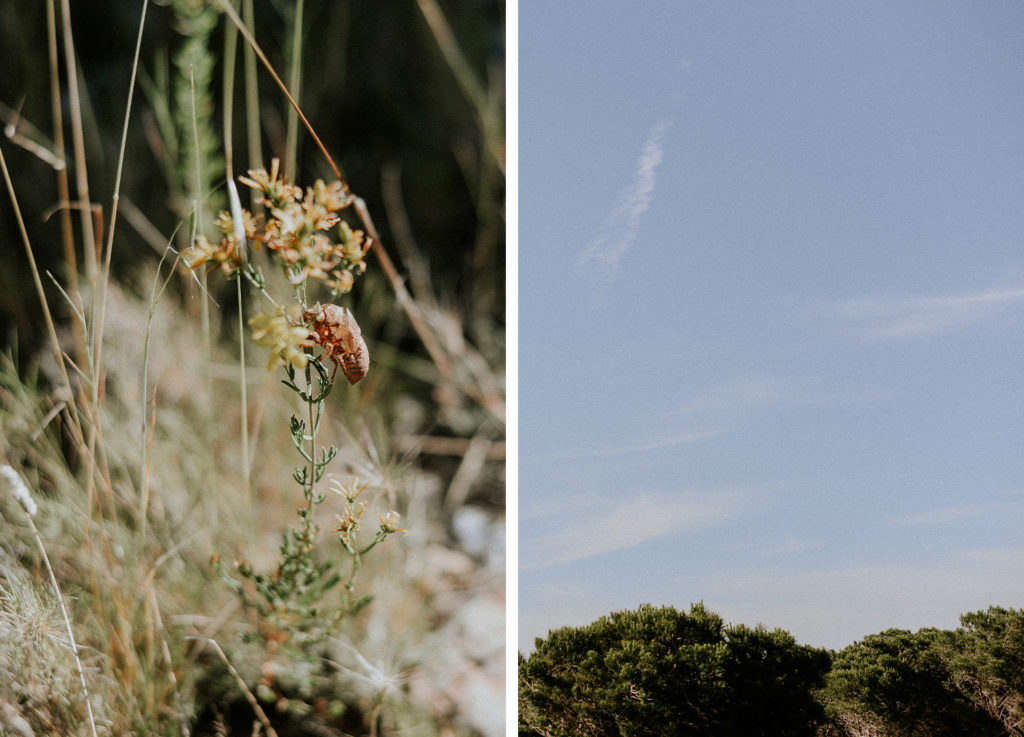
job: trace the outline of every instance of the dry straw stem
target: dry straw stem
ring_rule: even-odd
[[[143,589],[146,593],[146,599],[147,605],[152,614],[151,626],[149,636],[153,636],[152,629],[160,640],[160,654],[169,679],[178,716],[181,726],[183,737],[190,737],[187,719],[182,705],[177,677],[175,673],[173,661],[167,641],[165,628],[160,610],[154,579],[157,570],[166,561],[178,552],[179,548],[187,544],[189,540],[182,540],[171,549],[163,553],[152,565],[147,575]]]
[[[89,189],[85,156],[84,129],[81,113],[81,103],[78,86],[78,75],[72,35],[69,0],[61,0],[61,14],[64,52],[71,118],[75,176],[78,199],[81,203],[90,203]],[[82,230],[87,274],[91,282],[95,283],[97,267],[97,248],[95,236],[89,217],[89,207],[82,210]]]
[[[108,237],[103,263],[103,270],[99,302],[94,323],[95,343],[93,351],[94,359],[93,372],[93,406],[99,408],[99,390],[102,365],[102,340],[107,300],[107,286],[109,282],[112,257],[114,232],[116,228],[120,191],[131,111],[143,34],[148,6],[148,0],[143,0],[136,45],[133,58],[128,94],[120,143],[114,190],[112,199]],[[145,540],[147,528],[147,511],[144,505],[142,512],[142,540]]]
[[[303,45],[301,40],[303,24],[304,8],[304,0],[295,0],[292,23],[291,54],[289,61],[289,87],[297,100],[301,98],[302,62]],[[298,141],[298,128],[296,112],[296,107],[289,110],[286,128],[285,171],[295,173],[296,165]]]
[[[61,171],[66,167],[66,163],[51,151],[52,145],[45,145],[38,140],[45,140],[45,136],[30,123],[21,118],[20,112],[0,103],[0,117],[5,121],[4,134],[9,140],[35,156],[50,166],[56,171]]]
[[[64,355],[61,349],[55,326],[43,288],[31,245],[4,155],[0,147],[0,166],[14,210],[16,219],[29,262],[30,268],[43,311],[44,318],[50,338],[52,342],[57,364],[61,372],[68,398],[75,396],[68,373]],[[81,445],[83,438],[82,427],[75,402],[71,401],[69,407],[77,443]]]
[[[51,113],[53,123],[55,155],[66,164],[57,173],[57,185],[59,202],[66,203],[70,201],[69,179],[66,163],[66,153],[64,139],[62,103],[59,75],[59,63],[57,51],[55,10],[54,0],[48,0],[47,5],[47,40],[50,83]],[[76,301],[75,306],[81,313],[84,309],[79,296],[78,270],[71,215],[69,208],[65,206],[60,208],[61,228],[69,288]],[[85,363],[85,327],[73,321],[73,328],[77,353],[80,362]]]
[[[258,73],[257,59],[254,49],[247,45],[244,50],[244,73],[246,116],[246,134],[248,150],[248,160],[253,168],[259,168],[263,167],[261,145],[259,97],[257,71]],[[253,0],[242,0],[242,11],[246,24],[254,26],[254,13]],[[258,198],[254,189],[251,193],[254,214],[260,210],[255,204]]]

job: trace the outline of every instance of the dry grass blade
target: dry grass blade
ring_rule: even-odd
[[[27,232],[7,165],[2,149],[0,149],[0,165],[14,210],[19,229],[30,265],[34,283],[40,300],[44,318],[64,383],[64,387],[69,398],[75,395],[72,386],[67,370],[63,353],[39,274],[30,240]],[[69,405],[78,444],[82,442],[83,435],[81,423],[75,403]]]
[[[56,171],[60,171],[66,168],[66,163],[62,158],[51,151],[51,144],[40,143],[37,139],[44,139],[43,135],[30,123],[21,118],[19,110],[13,110],[0,102],[0,118],[5,121],[4,134],[11,142],[19,146],[49,165]]]
[[[78,85],[78,71],[76,62],[72,32],[69,0],[61,0],[63,41],[71,118],[75,176],[79,201],[86,203],[90,202],[85,149],[85,135],[81,111],[82,107]],[[95,281],[97,273],[97,246],[93,225],[89,220],[87,213],[83,210],[82,229],[86,268],[86,272],[90,281]]]

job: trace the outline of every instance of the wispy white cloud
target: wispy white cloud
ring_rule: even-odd
[[[930,336],[959,329],[1024,305],[1024,288],[995,288],[985,291],[963,294],[927,297],[885,296],[845,300],[835,303],[835,312],[842,318],[852,321],[859,332],[866,337],[880,339],[904,339]]]
[[[655,190],[657,170],[662,160],[664,137],[669,127],[668,121],[661,121],[654,126],[648,135],[641,153],[637,161],[633,178],[621,194],[601,232],[585,249],[578,260],[578,265],[591,270],[604,287],[613,279],[624,256],[636,240],[642,217],[649,208]]]
[[[743,376],[720,383],[688,399],[671,413],[690,416],[708,421],[730,422],[750,411],[779,403],[793,398],[779,381],[766,375]]]
[[[823,541],[819,539],[803,539],[791,537],[785,539],[778,543],[764,548],[759,554],[765,558],[780,556],[804,555],[818,551],[823,550],[825,546]]]
[[[738,422],[750,412],[788,401],[800,401],[775,378],[764,375],[752,375],[740,377],[717,384],[683,401],[681,405],[643,417],[645,423],[680,416],[686,417],[686,429],[644,434],[640,437],[622,441],[524,456],[523,460],[530,462],[568,461],[637,455],[695,443],[724,435],[734,431]]]
[[[986,514],[1006,505],[995,503],[977,503],[971,504],[949,506],[920,513],[904,518],[904,523],[912,525],[928,525],[943,524],[951,522],[956,522]]]
[[[947,506],[929,510],[903,518],[902,523],[913,525],[934,525],[958,522],[977,517],[1008,514],[1020,508],[1020,500],[1008,500],[1006,501],[982,502]]]
[[[520,545],[520,571],[543,569],[635,547],[653,539],[685,530],[709,526],[735,516],[745,509],[749,501],[744,494],[734,491],[718,491],[699,493],[654,493],[630,494],[621,498],[591,498],[587,506],[579,506],[566,514],[554,532],[531,539],[528,533],[523,535]]]
[[[583,460],[591,458],[603,458],[639,454],[690,444],[721,435],[728,430],[712,426],[682,432],[648,437],[637,440],[587,448],[576,449],[522,457],[529,462],[535,462]]]

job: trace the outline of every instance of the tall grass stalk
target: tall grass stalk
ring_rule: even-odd
[[[82,106],[78,85],[78,74],[72,32],[69,0],[61,0],[63,42],[71,121],[77,194],[81,213],[83,246],[87,276],[95,291],[97,274],[97,256],[95,235],[90,217],[91,207],[85,152],[84,129],[81,112]],[[58,96],[59,104],[59,91],[54,91]]]
[[[147,417],[148,387],[148,378],[150,358],[150,342],[156,309],[172,277],[180,256],[176,257],[163,283],[159,284],[161,269],[171,248],[169,244],[162,255],[157,267],[152,286],[143,349],[141,391],[142,445],[140,477],[141,481],[140,524],[140,536],[144,545],[147,536],[149,499],[149,451],[152,440],[152,434]]]
[[[58,54],[56,36],[56,17],[55,0],[48,0],[46,5],[47,17],[47,49],[50,86],[51,112],[54,131],[54,145],[56,157],[66,164],[57,171],[57,189],[63,248],[69,291],[75,301],[74,305],[80,313],[85,310],[81,300],[78,279],[78,267],[70,205],[70,194],[64,135],[63,108],[61,101]],[[78,362],[84,365],[85,359],[85,333],[81,324],[74,322],[73,327]]]
[[[108,237],[103,262],[103,268],[98,295],[94,294],[93,299],[98,301],[94,323],[94,361],[92,369],[92,398],[98,425],[100,400],[99,391],[101,380],[103,338],[107,300],[107,287],[109,283],[113,248],[113,241],[116,228],[120,191],[128,133],[143,34],[148,6],[148,0],[143,0],[136,43],[132,63],[129,87],[119,148],[110,215],[110,223],[107,229]],[[147,527],[147,504],[143,504],[141,524],[143,542],[145,540]],[[142,490],[144,501],[148,501],[145,484]],[[145,466],[140,471],[140,480],[145,476]]]
[[[234,84],[237,50],[237,28],[228,22],[225,26],[225,40],[223,86],[223,138],[225,153],[225,167],[230,209],[235,226],[236,238],[243,249],[247,248],[240,202],[234,180],[233,116],[234,102]],[[242,279],[236,279],[238,329],[241,418],[240,429],[240,446],[243,481],[250,506],[255,504],[251,479],[251,467],[249,447],[249,424],[245,349],[246,337]]]
[[[296,101],[301,100],[301,91],[303,48],[302,42],[304,19],[304,0],[296,0],[291,18],[292,30],[289,61],[289,88]],[[294,179],[298,178],[297,166],[298,130],[298,121],[294,106],[288,108],[286,131],[285,169]]]
[[[103,271],[101,279],[102,288],[99,297],[99,303],[95,325],[95,360],[93,375],[98,377],[102,358],[102,340],[105,322],[106,299],[107,291],[106,287],[109,282],[113,248],[113,241],[116,228],[121,185],[128,132],[139,62],[139,58],[148,4],[148,0],[143,0],[136,44],[132,62],[128,93],[118,155],[110,213],[110,222],[107,228],[108,237],[103,262]],[[93,386],[98,386],[98,380]]]
[[[200,203],[203,179],[202,172],[202,152],[196,108],[196,94],[194,69],[191,65],[189,69],[190,109],[190,118],[194,148],[194,176],[190,198],[192,205],[192,212],[193,216],[190,231],[189,243],[195,243],[198,234],[203,233],[202,220],[202,209]],[[211,319],[208,295],[208,284],[207,275],[204,271],[199,277],[201,284],[201,293],[205,296],[200,302],[202,332],[205,352],[208,358],[211,354],[212,343]],[[204,381],[209,389],[210,379],[207,374]]]
[[[263,168],[260,131],[260,111],[257,73],[258,69],[255,50],[249,45],[245,45],[243,54],[244,68],[246,120],[246,134],[248,161],[248,168],[254,169]],[[242,0],[242,14],[245,24],[249,27],[254,27],[254,15],[253,0]],[[262,209],[255,204],[258,198],[257,193],[251,191],[252,210],[257,213]],[[233,23],[225,24],[237,31],[237,25]]]

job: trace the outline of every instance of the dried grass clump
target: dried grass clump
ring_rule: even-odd
[[[89,712],[85,702],[90,696],[98,733],[108,733],[112,722],[105,712],[111,703],[110,682],[101,677],[102,669],[98,664],[102,657],[98,652],[86,650],[81,656],[91,685],[89,696],[82,691],[74,653],[66,632],[59,603],[55,595],[25,577],[25,572],[5,567],[0,573],[0,734],[27,735],[37,734],[32,725],[47,724],[51,733],[69,734],[89,734]]]

